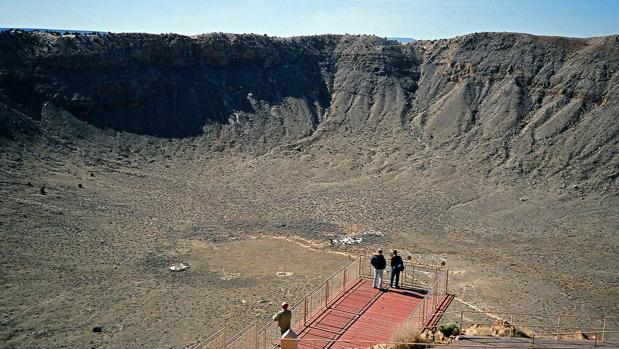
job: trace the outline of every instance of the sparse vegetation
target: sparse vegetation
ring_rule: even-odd
[[[459,335],[460,331],[459,327],[455,324],[445,324],[447,325],[440,326],[438,329],[439,333],[440,332],[447,338],[451,337],[453,335]]]
[[[525,328],[517,328],[507,321],[501,320],[497,320],[494,324],[490,325],[482,324],[472,324],[461,332],[468,335],[493,336],[508,337],[506,336],[525,338],[531,338],[531,331]]]
[[[524,330],[518,329],[516,328],[512,334],[513,337],[527,338],[531,338],[531,335],[527,334]]]
[[[424,348],[428,347],[428,344],[432,342],[432,339],[425,335],[416,328],[410,323],[406,322],[407,323],[401,324],[396,326],[390,339],[391,342],[395,344],[389,344],[388,349],[413,349]]]

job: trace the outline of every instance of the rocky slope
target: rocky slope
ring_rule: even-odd
[[[98,127],[162,137],[205,136],[210,147],[234,144],[256,153],[264,153],[274,147],[299,142],[306,144],[317,138],[358,137],[362,140],[395,142],[414,151],[444,149],[454,156],[475,160],[488,171],[505,170],[517,176],[554,177],[566,182],[587,181],[599,189],[616,187],[618,161],[617,148],[619,125],[616,121],[619,92],[619,36],[577,39],[512,34],[480,33],[446,40],[422,41],[404,45],[372,36],[320,36],[283,39],[252,35],[212,34],[190,37],[175,35],[117,34],[95,35],[63,35],[45,33],[1,32],[0,37],[0,101],[3,105],[3,135],[11,132],[7,124],[18,115],[26,115],[35,120],[40,119],[42,107],[47,101],[72,113],[75,117]]]

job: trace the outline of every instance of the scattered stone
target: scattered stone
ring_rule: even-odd
[[[434,334],[434,338],[433,338],[435,342],[437,342],[441,343],[445,341],[446,339],[446,338],[442,332],[438,331],[437,330]]]
[[[83,188],[83,186],[80,182],[78,185],[79,188]]]
[[[241,277],[241,274],[239,273],[226,273],[224,269],[224,274],[221,278],[221,280],[227,281],[239,278]]]
[[[170,266],[169,268],[171,271],[178,272],[186,270],[189,268],[189,264],[181,262],[181,263]]]
[[[93,326],[92,332],[97,333],[99,333],[103,331],[103,327],[101,326],[95,326],[94,328]]]
[[[580,187],[576,184],[574,184],[573,187],[573,189],[577,189]]]
[[[280,271],[282,272],[278,272],[277,271],[276,276],[281,277],[288,277],[293,275],[293,272],[286,272]]]
[[[589,336],[585,333],[583,333],[583,332],[579,330],[575,332],[574,337],[575,340],[590,340],[594,338],[596,336]]]
[[[50,335],[50,333],[46,331],[42,330],[43,331],[39,331],[35,334],[35,338],[39,339],[40,338],[49,337]]]
[[[46,195],[47,194],[44,186],[43,186],[40,188],[40,192],[42,195]]]
[[[27,182],[27,186],[29,187],[33,187],[33,184],[31,182]]]
[[[329,239],[330,245],[349,245],[362,244],[364,241],[369,243],[379,241],[385,237],[385,233],[378,231],[373,230],[369,230],[358,234],[345,236],[341,236],[335,239]]]
[[[527,198],[523,197],[522,196],[519,200],[523,202],[527,201]]]
[[[92,172],[90,172],[90,177],[95,177],[94,173]]]

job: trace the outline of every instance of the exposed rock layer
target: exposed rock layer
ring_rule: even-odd
[[[252,35],[213,34],[190,37],[175,35],[117,34],[81,36],[40,33],[0,32],[0,93],[5,137],[12,135],[11,126],[21,114],[39,120],[44,103],[49,102],[98,127],[164,137],[185,137],[206,134],[209,143],[237,144],[260,154],[281,145],[336,137],[362,137],[368,142],[387,139],[412,149],[445,149],[459,157],[465,157],[486,164],[490,170],[506,169],[520,175],[559,176],[570,181],[590,180],[593,185],[611,187],[616,184],[619,162],[617,154],[619,125],[615,119],[619,109],[619,36],[585,39],[575,39],[514,34],[483,33],[436,41],[420,41],[405,45],[372,36],[320,36],[283,39]]]

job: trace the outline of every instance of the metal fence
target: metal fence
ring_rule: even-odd
[[[307,294],[302,300],[291,306],[293,330],[298,332],[317,316],[341,295],[349,286],[360,278],[364,257],[359,257],[350,262],[328,278],[319,286]],[[276,347],[281,336],[280,330],[275,321],[255,321],[239,332],[228,338],[224,328],[211,336],[195,344],[191,349],[264,349]]]
[[[419,329],[425,329],[431,321],[439,316],[441,320],[435,327],[448,324],[457,324],[460,329],[472,324],[492,326],[497,319],[503,319],[519,330],[525,330],[533,344],[537,338],[554,338],[559,339],[572,337],[576,334],[587,334],[593,337],[594,343],[605,343],[610,335],[614,341],[619,333],[619,317],[585,318],[578,316],[556,316],[520,313],[488,313],[477,311],[437,312],[448,290],[448,270],[444,268],[418,264],[405,261],[405,269],[400,275],[400,286],[420,292],[423,298],[413,310],[408,319],[409,324]],[[369,256],[362,256],[350,262],[327,279],[298,302],[289,308],[292,312],[293,330],[298,333],[341,296],[346,289],[359,279],[372,277],[372,269]],[[190,349],[269,349],[277,347],[281,334],[276,322],[268,320],[254,321],[241,331],[232,336],[228,335],[225,327],[205,339],[199,341]],[[389,282],[390,271],[387,267],[384,283]],[[348,342],[341,340],[314,340],[332,342]],[[313,341],[306,338],[301,341]],[[516,332],[509,334],[516,336]],[[427,344],[433,346],[437,344]]]
[[[448,291],[448,269],[440,267],[413,263],[409,261],[405,261],[405,267],[400,276],[400,285],[408,289],[419,291],[423,296],[422,300],[412,311],[408,320],[411,325],[421,330],[425,328],[429,322],[437,316],[441,315],[436,313]],[[363,277],[372,277],[372,269],[369,258],[360,259],[360,275]],[[390,282],[391,273],[388,267],[385,282]]]
[[[415,328],[422,330],[434,319],[440,315],[437,312],[447,293],[448,285],[448,269],[435,269],[434,281],[421,301],[413,310],[409,317],[409,323]]]
[[[195,349],[212,348],[226,348],[226,326],[205,339],[200,339],[197,343],[189,348]]]
[[[490,327],[496,324],[497,319],[509,322],[509,336],[515,336],[520,335],[517,331],[523,334],[540,338],[569,339],[579,335],[595,336],[594,340],[601,342],[609,340],[619,340],[617,333],[619,332],[619,317],[606,316],[600,317],[594,317],[579,315],[565,315],[513,312],[494,312],[490,313],[478,311],[466,310],[467,311],[447,312],[443,313],[440,322],[435,326],[439,327],[448,324],[456,324],[459,328],[464,329],[471,325]]]

